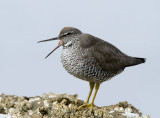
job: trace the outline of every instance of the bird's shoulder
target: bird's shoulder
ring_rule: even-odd
[[[89,34],[83,34],[80,38],[80,44],[81,48],[86,49],[88,49],[88,56],[93,56],[98,62],[101,66],[102,67],[106,70],[110,71],[113,70],[113,71],[116,70],[124,69],[125,67],[125,61],[127,57],[127,55],[122,52],[116,47],[110,43],[101,39],[96,37]]]
[[[110,55],[115,56],[126,55],[123,53],[116,47],[110,43],[101,39],[96,37],[89,34],[82,34],[80,37],[80,47],[86,49],[84,48],[92,50],[95,52],[98,52],[102,54],[103,55],[107,55],[105,56]]]

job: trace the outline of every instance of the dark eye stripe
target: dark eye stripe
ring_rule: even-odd
[[[69,35],[73,33],[73,31],[71,32],[65,33],[60,36],[65,36]]]
[[[70,35],[71,33],[70,32],[65,35]]]

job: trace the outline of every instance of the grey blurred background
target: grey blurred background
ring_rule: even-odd
[[[160,102],[160,80],[159,76],[160,44],[160,1],[156,0],[101,0],[97,1],[89,0],[41,0],[1,0],[0,3],[0,93],[11,94],[22,96],[34,96],[38,95],[40,96],[44,93],[54,92],[55,93],[64,93],[73,94],[78,93],[80,99],[86,100],[89,90],[89,84],[70,75],[66,72],[62,66],[60,58],[62,47],[55,51],[49,58],[45,59],[44,58],[52,49],[58,45],[58,41],[49,42],[38,44],[38,41],[58,36],[61,29],[66,26],[70,26],[78,28],[83,32],[91,34],[107,41],[113,44],[128,55],[147,58],[147,63],[125,69],[125,71],[111,80],[102,84],[95,100],[95,104],[99,106],[103,106],[115,104],[121,101],[127,101],[137,107],[145,114],[149,114],[154,118],[158,117]]]

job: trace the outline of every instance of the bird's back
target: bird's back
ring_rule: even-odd
[[[81,47],[84,49],[88,49],[89,54],[87,55],[92,55],[98,62],[104,70],[109,71],[113,70],[114,71],[124,69],[126,67],[132,66],[146,62],[145,61],[145,59],[143,58],[132,57],[127,55],[122,52],[117,48],[113,45],[108,42],[105,41],[91,35],[87,34],[83,34],[81,37],[80,42]]]

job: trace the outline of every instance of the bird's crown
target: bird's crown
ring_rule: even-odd
[[[80,34],[81,32],[79,29],[71,27],[64,27],[60,32],[59,37],[62,38],[66,36],[68,36],[74,34]]]

